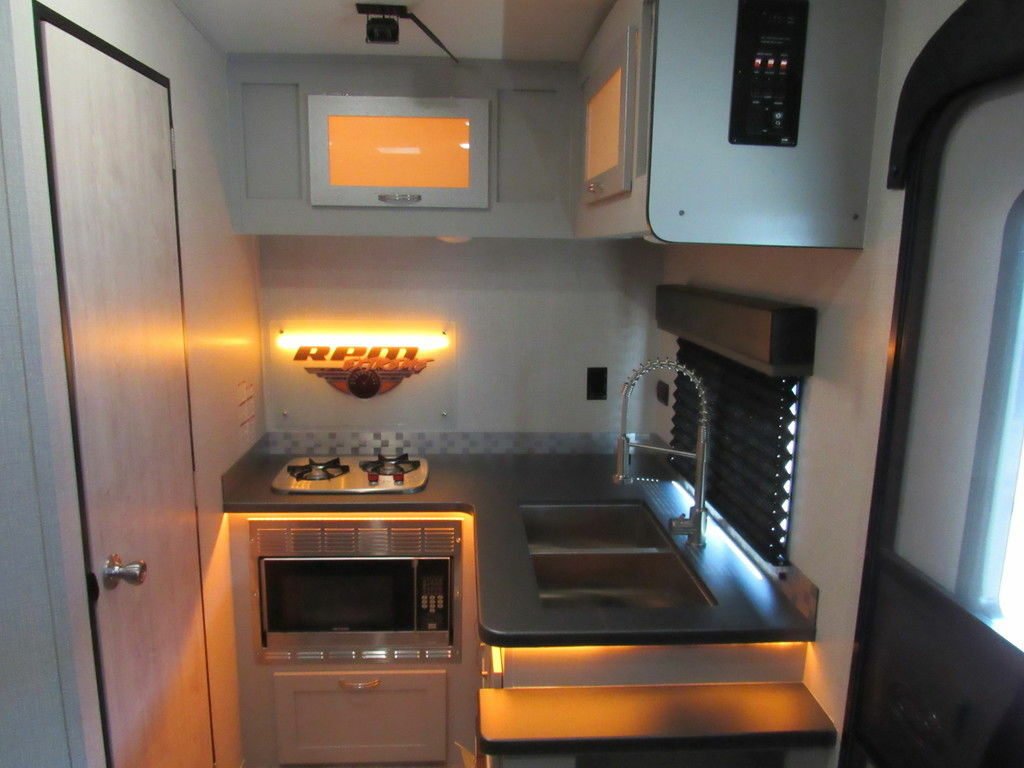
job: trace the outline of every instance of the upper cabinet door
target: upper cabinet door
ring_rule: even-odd
[[[309,124],[310,197],[312,205],[337,206],[405,206],[453,208],[488,208],[489,104],[485,99],[420,99],[408,97],[363,97],[312,95],[308,98]]]
[[[581,199],[586,203],[592,203],[630,190],[632,186],[634,137],[634,121],[636,82],[636,47],[637,27],[629,26],[618,36],[610,50],[603,53],[591,71],[587,73],[583,85],[585,112],[584,186]]]

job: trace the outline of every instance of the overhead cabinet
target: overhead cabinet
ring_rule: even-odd
[[[577,157],[574,132],[581,103],[574,64],[482,61],[456,63],[439,58],[237,55],[229,57],[228,73],[234,124],[235,154],[231,201],[236,229],[248,234],[516,237],[571,238]]]
[[[673,242],[860,248],[862,244],[883,9],[881,0],[853,4],[836,0],[618,0],[581,62],[584,90],[591,76],[616,58],[613,41],[634,36],[637,46],[624,81],[635,78],[631,96],[634,117],[621,113],[634,143],[622,151],[633,163],[632,177],[616,195],[583,195],[574,223],[578,237],[642,235]],[[597,134],[588,120],[584,127],[584,140],[591,143]],[[583,175],[584,186],[594,180]]]
[[[637,27],[631,24],[625,30],[619,29],[617,38],[610,41],[610,48],[585,79],[583,95],[586,125],[584,140],[584,171],[585,181],[582,197],[587,203],[595,202],[630,190],[632,185],[634,127],[636,65],[635,58]]]
[[[620,0],[612,8],[580,62],[580,86],[584,109],[582,128],[583,163],[575,225],[575,236],[586,238],[642,234],[646,232],[647,173],[649,152],[651,65],[653,61],[654,3],[643,0]]]

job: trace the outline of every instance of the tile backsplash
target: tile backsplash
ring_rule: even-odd
[[[281,454],[325,456],[342,455],[374,455],[378,453],[455,454],[520,453],[545,454],[588,453],[614,453],[616,434],[608,432],[480,432],[368,431],[300,431],[290,432],[276,431],[266,434],[265,446],[268,453]]]

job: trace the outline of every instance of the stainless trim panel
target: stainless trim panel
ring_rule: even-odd
[[[379,519],[352,519],[334,518],[295,520],[251,519],[249,523],[250,621],[256,659],[263,663],[418,660],[423,659],[457,660],[460,656],[459,641],[461,621],[461,522],[457,520],[424,520],[403,517]],[[263,561],[268,558],[281,559],[365,560],[446,560],[448,564],[449,629],[445,631],[321,632],[267,633]]]

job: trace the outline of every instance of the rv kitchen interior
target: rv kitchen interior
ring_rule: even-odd
[[[1024,2],[1020,0],[413,0],[408,5],[303,0],[0,0],[0,421],[3,425],[0,536],[0,766],[28,768],[1010,768],[1024,755]]]

